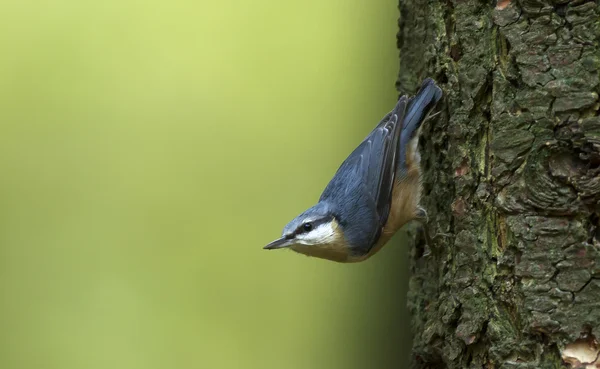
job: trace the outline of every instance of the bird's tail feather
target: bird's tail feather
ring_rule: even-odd
[[[409,100],[409,104],[406,112],[401,140],[401,144],[406,143],[410,140],[431,111],[442,96],[442,91],[431,78],[427,78],[423,82],[417,94]]]
[[[414,158],[418,162],[418,138],[417,134],[421,126],[442,96],[442,91],[431,78],[427,78],[423,82],[419,90],[415,96],[410,99],[407,107],[399,144],[400,152],[399,164],[401,169],[407,169],[406,166],[411,166]]]

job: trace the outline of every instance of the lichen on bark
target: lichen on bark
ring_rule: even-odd
[[[409,299],[414,338],[412,363],[415,368],[557,368],[566,365],[561,355],[572,342],[600,335],[600,51],[600,2],[581,0],[500,0],[496,3],[468,0],[437,2],[426,0],[401,0],[399,28],[400,71],[396,87],[400,93],[414,92],[424,77],[434,77],[446,94],[440,117],[424,128],[421,148],[424,168],[424,204],[430,216],[429,232],[451,234],[450,238],[441,238],[425,253],[421,240],[413,247]]]

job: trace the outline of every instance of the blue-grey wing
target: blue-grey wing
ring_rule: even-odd
[[[348,157],[342,164],[322,194],[320,201],[325,201],[336,206],[339,214],[345,215],[348,219],[338,219],[342,222],[361,225],[360,229],[356,227],[346,228],[346,238],[352,243],[354,237],[356,243],[366,244],[369,248],[377,239],[381,230],[387,221],[390,209],[396,165],[398,158],[400,138],[407,102],[407,98],[403,95],[393,109]],[[347,230],[356,231],[357,235],[347,234]]]

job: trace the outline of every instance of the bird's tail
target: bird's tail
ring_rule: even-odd
[[[417,94],[410,99],[407,107],[400,139],[400,152],[399,163],[400,169],[406,169],[412,165],[414,161],[419,162],[418,149],[418,131],[421,126],[442,96],[442,91],[431,78],[427,78],[423,82]]]

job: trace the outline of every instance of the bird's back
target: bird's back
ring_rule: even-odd
[[[401,97],[396,106],[349,156],[341,166],[321,196],[321,201],[328,201],[334,208],[351,251],[347,261],[360,261],[369,257],[379,250],[399,228],[416,217],[421,191],[418,155],[418,132],[423,122],[442,96],[441,89],[430,79],[426,79],[417,94],[411,98]]]

